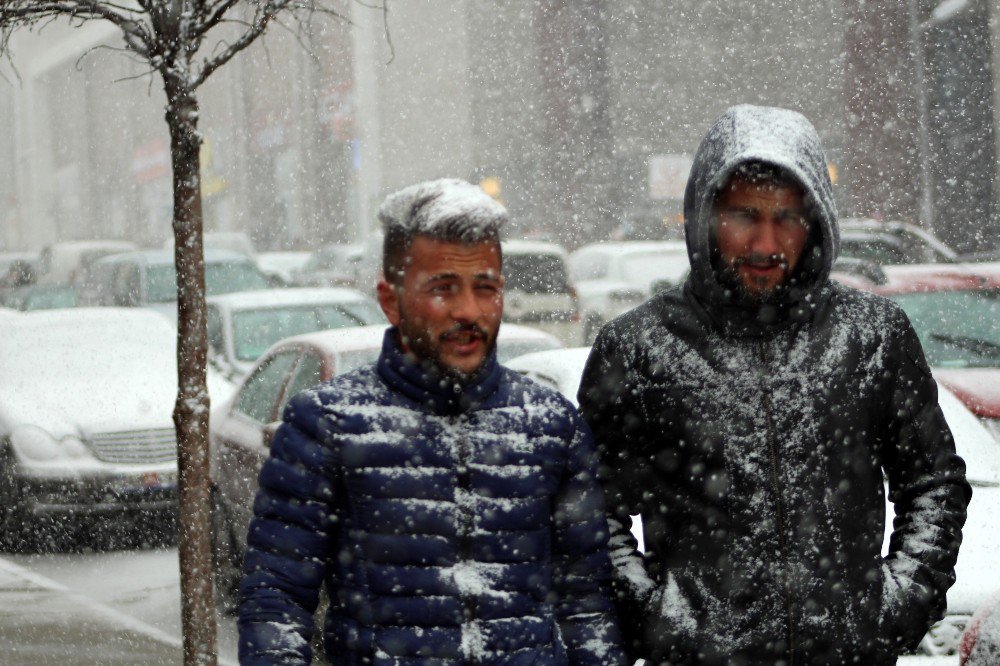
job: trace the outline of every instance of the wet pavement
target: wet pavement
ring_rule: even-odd
[[[96,664],[108,665],[151,664],[182,664],[182,651],[179,639],[98,602],[73,592],[60,584],[0,557],[0,664],[21,666]]]

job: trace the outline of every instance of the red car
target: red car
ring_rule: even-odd
[[[936,380],[953,391],[966,405],[1000,440],[1000,271],[980,271],[972,265],[923,264],[900,266],[883,266],[881,279],[876,283],[856,275],[835,277],[845,283],[890,298],[899,304],[908,316],[917,333]]]

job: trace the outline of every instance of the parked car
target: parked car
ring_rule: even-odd
[[[924,353],[937,381],[955,393],[973,413],[983,419],[985,425],[1000,436],[1000,277],[989,277],[970,271],[963,265],[930,265],[883,266],[886,280],[883,284],[868,284],[868,290],[894,300],[906,312],[920,340]]]
[[[1000,663],[1000,592],[997,592],[977,610],[962,636],[959,653],[959,666],[995,666]]]
[[[273,283],[276,279],[282,286],[293,285],[296,273],[302,269],[313,253],[302,251],[275,251],[258,253],[255,260],[262,273],[266,275]]]
[[[87,287],[91,304],[127,307],[150,307],[176,321],[177,286],[173,252],[165,250],[143,250],[109,256],[96,262],[89,274]],[[268,289],[271,285],[252,260],[242,254],[226,250],[208,250],[204,254],[206,296],[242,291]]]
[[[532,326],[551,333],[567,344],[577,344],[582,340],[583,330],[577,293],[570,280],[567,267],[568,255],[565,249],[555,243],[511,240],[502,242],[504,285],[504,321]]]
[[[867,260],[878,265],[922,264],[929,263],[950,263],[956,261],[957,253],[928,231],[911,224],[900,222],[880,222],[872,219],[850,218],[840,221],[840,256]]]
[[[292,283],[301,286],[322,286],[333,287],[338,286],[359,287],[371,287],[363,289],[366,293],[374,290],[374,284],[369,286],[359,284],[360,272],[365,256],[364,246],[356,244],[329,244],[315,251],[300,269],[292,274]]]
[[[90,516],[114,514],[128,510],[173,511],[177,495],[176,447],[172,414],[177,389],[176,330],[161,315],[140,309],[81,308],[29,313],[7,313],[0,318],[0,462],[0,533],[8,537],[8,547],[33,534],[43,519],[68,525]],[[220,400],[229,396],[230,386],[210,370],[208,379],[210,394]]]
[[[632,241],[624,242],[598,243],[584,246],[570,254],[568,263],[571,277],[579,295],[581,315],[584,321],[584,342],[592,342],[601,326],[626,311],[634,308],[650,297],[655,286],[659,289],[678,283],[684,279],[690,268],[686,244],[681,241]]]
[[[37,273],[38,254],[29,252],[8,252],[0,254],[0,294],[11,289],[32,284],[36,281]]]
[[[956,571],[957,581],[949,592],[947,616],[930,630],[921,643],[919,653],[933,655],[956,654],[960,637],[976,608],[980,607],[992,590],[1000,588],[1000,572],[996,565],[1000,560],[1000,541],[997,537],[995,514],[1000,502],[1000,442],[960,400],[946,388],[941,387],[939,394],[940,405],[954,437],[958,453],[966,460],[969,482],[974,488]],[[574,403],[590,348],[583,347],[533,353],[509,361],[507,365],[532,379],[559,391]],[[883,548],[885,554],[892,531],[893,505],[886,499],[887,517]],[[634,521],[632,530],[638,539],[641,534],[641,526]]]
[[[106,240],[92,240],[90,241],[71,241],[56,243],[44,248],[39,255],[36,273],[36,281],[40,284],[75,285],[85,275],[92,264],[101,258],[110,255],[136,250],[138,246],[128,241]]]
[[[45,284],[19,287],[2,294],[0,301],[4,307],[22,311],[27,311],[77,307],[79,303],[79,294],[76,288],[68,286]]]
[[[205,250],[224,250],[241,254],[252,259],[256,257],[256,250],[253,241],[247,233],[242,231],[216,231],[203,233],[203,246]],[[173,252],[175,240],[172,236],[164,242],[163,249]]]
[[[288,338],[277,343],[260,358],[232,397],[213,411],[211,422],[211,474],[213,502],[213,563],[220,604],[231,607],[239,570],[246,547],[246,536],[252,513],[260,467],[268,456],[270,443],[285,404],[292,395],[339,374],[375,362],[381,350],[385,325],[321,331]],[[538,350],[560,348],[560,341],[553,336],[531,328],[503,323],[498,338],[498,358],[501,363],[514,356]]]
[[[240,292],[209,297],[207,321],[211,358],[218,369],[231,379],[242,379],[261,355],[281,339],[305,333],[327,329],[361,326],[384,323],[385,318],[377,303],[355,290],[340,288],[293,288]]]

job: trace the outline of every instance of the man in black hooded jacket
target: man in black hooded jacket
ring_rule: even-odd
[[[685,196],[686,238],[692,271],[684,286],[663,292],[603,328],[590,356],[580,391],[581,409],[600,445],[607,501],[612,517],[612,544],[619,617],[635,654],[657,663],[740,664],[890,664],[943,615],[971,490],[938,403],[936,389],[915,334],[903,312],[891,302],[832,283],[828,276],[839,247],[837,216],[825,157],[814,127],[800,114],[782,109],[740,106],[730,109],[712,127],[697,151]],[[884,477],[896,513],[888,554],[881,556],[885,517]],[[646,552],[641,557],[628,530],[629,515],[641,514]]]

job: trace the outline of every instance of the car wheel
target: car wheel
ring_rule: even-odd
[[[234,615],[238,606],[238,587],[241,577],[241,560],[232,533],[232,526],[226,514],[224,505],[217,489],[213,487],[211,493],[212,559],[215,596],[217,611],[223,615]]]

